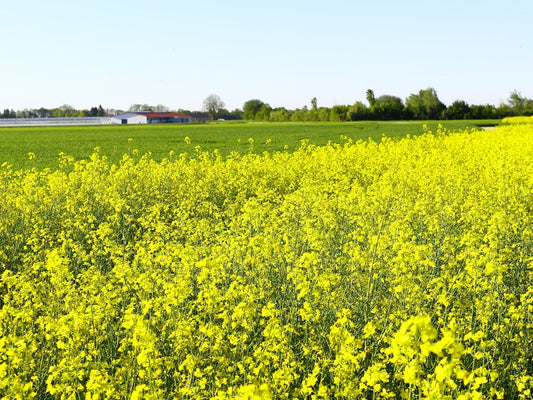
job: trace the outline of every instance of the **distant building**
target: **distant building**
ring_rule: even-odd
[[[206,122],[211,120],[207,112],[194,112],[190,114],[191,120],[191,122]]]
[[[114,116],[110,118],[113,125],[114,124],[146,124],[147,118],[144,116],[140,115],[136,113],[124,113],[126,114],[122,114]]]
[[[0,126],[5,127],[14,126],[60,126],[64,125],[68,126],[87,125],[101,125],[113,123],[112,119],[107,117],[66,117],[62,118],[18,118],[0,119]]]
[[[130,112],[112,117],[112,124],[140,124],[163,123],[191,123],[191,116],[183,114],[170,112],[161,112],[141,111],[136,112]]]
[[[141,111],[137,112],[130,112],[115,116],[107,117],[79,117],[57,118],[0,118],[0,126],[42,126],[79,125],[93,125],[116,124],[140,124],[163,123],[188,123],[192,122],[191,116],[183,114],[170,112],[150,112]]]

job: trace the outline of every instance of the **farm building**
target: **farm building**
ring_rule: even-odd
[[[72,125],[92,125],[115,124],[139,124],[162,123],[190,123],[192,120],[191,116],[183,114],[170,112],[154,112],[141,111],[137,112],[130,112],[115,116],[109,117],[80,117],[58,118],[0,118],[0,126],[38,126],[42,125],[49,126]]]
[[[191,120],[191,122],[206,122],[211,120],[207,112],[194,112],[190,114]]]
[[[112,117],[112,123],[117,124],[139,124],[162,123],[187,123],[191,122],[191,117],[188,115],[170,112],[157,112],[140,111],[136,112],[131,112],[119,115]]]
[[[110,117],[66,117],[64,118],[16,118],[0,119],[0,126],[4,127],[27,126],[51,126],[74,125],[100,125],[113,123]]]

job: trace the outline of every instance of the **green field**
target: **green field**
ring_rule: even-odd
[[[123,154],[137,150],[139,154],[151,153],[155,161],[168,157],[170,150],[179,153],[193,153],[198,145],[201,150],[213,151],[218,148],[223,156],[233,151],[244,153],[251,151],[249,138],[253,138],[253,151],[260,153],[266,151],[293,150],[299,147],[302,139],[308,139],[310,144],[323,145],[329,141],[340,142],[342,135],[355,141],[368,139],[379,140],[384,135],[390,137],[401,137],[422,134],[424,122],[434,131],[440,122],[446,129],[455,130],[467,128],[475,128],[483,125],[498,124],[498,120],[454,121],[349,122],[341,123],[221,123],[198,125],[156,125],[37,127],[18,127],[0,128],[0,164],[7,162],[15,168],[47,167],[54,168],[58,165],[58,156],[62,151],[78,160],[88,158],[96,147],[114,163],[118,162]],[[32,160],[28,155],[30,152],[36,155]],[[186,136],[190,139],[190,145],[185,142]]]

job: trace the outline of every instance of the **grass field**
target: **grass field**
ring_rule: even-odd
[[[330,141],[339,142],[341,134],[355,141],[362,139],[380,140],[383,135],[390,137],[401,137],[422,134],[424,122],[434,131],[440,122],[447,129],[456,130],[490,124],[498,124],[497,120],[477,121],[426,121],[325,123],[231,123],[196,125],[152,125],[53,127],[38,127],[0,128],[0,163],[9,162],[14,168],[45,167],[55,168],[58,163],[58,154],[64,152],[77,160],[86,159],[93,151],[95,147],[100,147],[100,153],[107,156],[112,163],[117,163],[124,153],[137,149],[140,154],[151,152],[154,160],[160,160],[168,156],[169,152],[173,151],[177,154],[185,152],[193,153],[196,146],[209,151],[219,149],[222,155],[226,155],[235,150],[242,154],[250,151],[249,137],[254,140],[253,151],[258,152],[283,150],[287,145],[290,151],[299,148],[302,139],[309,139],[310,144],[323,145]],[[30,152],[36,155],[31,161],[28,156]],[[190,138],[190,145],[185,142],[185,137]]]

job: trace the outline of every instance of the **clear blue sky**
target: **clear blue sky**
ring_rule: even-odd
[[[211,93],[219,94],[228,109],[241,108],[245,101],[256,97],[274,107],[300,108],[316,96],[320,107],[364,101],[366,89],[372,88],[376,95],[389,94],[403,98],[432,86],[447,105],[459,98],[473,104],[499,104],[506,101],[511,91],[518,90],[526,97],[533,98],[533,2],[529,0],[494,1],[490,0],[404,0],[347,0],[327,1],[273,0],[260,2],[235,0],[171,1],[160,0],[144,1],[2,0],[0,11],[0,110],[71,105],[78,109],[101,105],[105,108],[127,109],[133,103],[162,104],[172,108],[201,109],[203,100]]]

